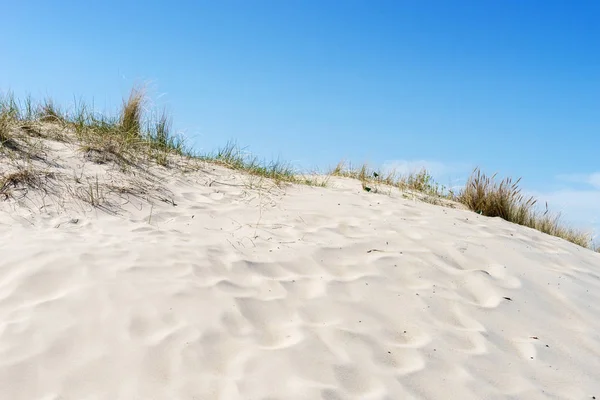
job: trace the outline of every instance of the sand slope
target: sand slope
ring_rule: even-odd
[[[152,399],[583,399],[600,398],[600,255],[530,229],[456,209],[444,208],[392,195],[364,193],[356,180],[333,179],[329,188],[293,187],[279,188],[222,168],[208,166],[184,176],[163,176],[172,201],[133,201],[115,216],[90,207],[59,212],[50,208],[24,208],[23,202],[3,202],[0,221],[0,400]]]

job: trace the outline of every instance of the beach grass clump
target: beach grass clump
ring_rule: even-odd
[[[5,143],[9,142],[11,138],[10,131],[10,122],[8,118],[5,114],[0,111],[0,146],[4,146]]]
[[[455,196],[455,200],[465,205],[471,210],[481,215],[492,217],[498,217],[510,222],[529,227],[548,234],[559,237],[584,247],[591,247],[591,235],[586,232],[571,228],[563,224],[560,219],[560,214],[553,214],[549,212],[547,203],[544,212],[539,212],[536,207],[537,201],[534,197],[524,195],[519,185],[521,179],[504,178],[500,182],[496,181],[496,174],[489,176],[481,172],[480,168],[476,168],[468,179],[464,188]]]
[[[476,168],[468,179],[464,188],[457,196],[457,200],[465,205],[470,209],[480,214],[492,217],[499,217],[503,219],[523,225],[530,224],[529,218],[533,215],[532,210],[537,201],[532,197],[524,197],[519,186],[520,179],[514,181],[510,178],[503,179],[499,184],[495,181],[496,175],[488,176]]]
[[[37,118],[43,122],[64,123],[65,119],[64,115],[62,111],[55,103],[52,99],[48,98],[40,105],[37,111]]]
[[[13,124],[18,121],[19,113],[18,105],[16,103],[13,95],[9,93],[10,94],[4,95],[0,95],[0,147],[3,147],[10,143],[12,139],[11,129]]]
[[[142,87],[133,87],[115,116],[95,112],[94,107],[83,101],[77,101],[69,111],[64,111],[50,98],[36,104],[29,96],[22,102],[17,101],[12,93],[0,96],[0,144],[4,148],[15,147],[15,132],[25,133],[21,139],[40,133],[42,124],[55,124],[57,128],[53,130],[55,139],[65,139],[65,133],[73,134],[83,153],[87,155],[94,154],[93,159],[99,162],[114,161],[123,166],[137,164],[141,161],[153,161],[164,166],[168,165],[171,155],[189,155],[181,136],[173,134],[171,127],[171,118],[165,110],[158,114],[147,113],[146,107],[147,103],[146,92]]]
[[[52,173],[36,170],[30,166],[25,167],[21,167],[14,171],[0,173],[0,194],[4,200],[13,197],[15,192],[20,191],[25,191],[29,189],[38,189],[47,193],[48,187],[48,180],[52,178],[55,175]]]
[[[97,114],[85,102],[80,102],[68,120],[69,124],[74,127],[82,146],[82,150],[87,153],[91,152],[108,155],[99,158],[103,160],[109,159],[128,164],[136,163],[141,160],[152,160],[163,166],[167,165],[171,154],[186,155],[186,151],[183,139],[179,136],[172,133],[170,116],[165,110],[157,116],[153,114],[146,115],[145,110],[146,101],[145,92],[142,88],[134,87],[131,91],[128,98],[124,100],[118,116],[106,116],[102,114]]]
[[[142,89],[134,87],[131,91],[128,99],[123,102],[119,120],[121,132],[126,135],[138,136],[142,135],[141,129],[142,125],[142,120],[143,108],[145,97],[145,93]]]

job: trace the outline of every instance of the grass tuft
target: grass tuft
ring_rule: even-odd
[[[120,122],[122,130],[125,134],[138,136],[141,134],[143,105],[145,96],[145,92],[139,88],[133,88],[127,101],[124,102],[121,113]]]
[[[221,148],[214,153],[199,157],[206,161],[220,164],[234,170],[242,171],[250,175],[269,179],[278,185],[285,183],[291,183],[322,187],[327,185],[328,179],[322,177],[301,175],[297,173],[291,164],[277,160],[268,162],[263,161],[240,148],[233,142],[228,142],[225,146]]]
[[[6,115],[0,111],[0,147],[2,147],[11,140],[10,131],[10,121],[7,115]]]
[[[205,157],[205,159],[215,161],[232,169],[243,171],[252,175],[273,179],[276,183],[289,182],[296,182],[296,175],[293,169],[289,164],[278,161],[264,162],[239,148],[234,142],[229,142],[222,148],[217,151],[214,155]]]
[[[14,97],[10,94],[0,96],[0,147],[2,147],[11,140],[10,130],[11,124],[16,120],[15,115],[15,110],[11,107],[14,103]]]
[[[149,130],[149,139],[157,146],[163,148],[177,148],[181,143],[177,143],[171,133],[172,120],[165,110],[163,111],[156,121],[155,120]]]
[[[433,178],[428,171],[424,169],[416,173],[410,173],[401,177],[394,171],[383,172],[379,170],[373,170],[365,163],[358,168],[353,168],[352,165],[341,160],[329,173],[333,176],[337,176],[358,179],[365,191],[374,192],[378,192],[376,185],[385,185],[398,188],[401,190],[410,190],[424,193],[431,196],[442,197],[449,197],[444,187],[435,182]]]
[[[44,190],[44,182],[42,178],[47,178],[53,175],[34,170],[31,168],[20,168],[19,170],[11,173],[4,174],[0,176],[0,195],[4,196],[4,199],[7,199],[13,195],[13,190],[18,189],[28,189],[26,188],[40,189]]]
[[[464,204],[470,209],[480,214],[492,217],[499,217],[520,224],[526,224],[536,201],[533,197],[526,198],[521,194],[521,190],[518,185],[521,179],[513,182],[511,178],[506,178],[498,184],[495,181],[496,174],[489,177],[483,174],[477,167],[467,181],[465,188],[457,197],[458,201]]]
[[[423,169],[418,172],[413,173],[399,179],[398,185],[402,188],[424,193],[436,197],[447,197],[446,191],[445,187],[435,182],[431,174],[425,169]]]
[[[536,209],[537,200],[533,196],[528,197],[523,195],[519,186],[520,178],[514,181],[510,178],[505,178],[499,183],[495,181],[496,175],[488,176],[481,172],[477,167],[469,178],[463,190],[457,194],[455,199],[465,205],[471,210],[483,215],[491,217],[499,217],[510,222],[529,227],[551,235],[559,237],[584,247],[591,247],[591,237],[588,233],[569,228],[560,223],[560,214],[553,215],[549,212],[547,203],[544,212],[540,214]]]
[[[57,123],[64,122],[65,119],[60,109],[57,107],[52,99],[46,99],[39,109],[38,113],[38,117],[40,121],[45,122],[53,122]]]

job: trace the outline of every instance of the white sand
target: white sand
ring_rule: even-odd
[[[184,176],[162,176],[176,205],[155,200],[152,207],[140,200],[125,204],[117,216],[65,200],[66,211],[42,204],[41,197],[19,205],[14,201],[1,202],[0,220],[0,400],[157,399],[583,399],[600,398],[600,255],[537,231],[465,211],[404,199],[396,192],[389,195],[363,192],[355,180],[333,179],[329,188],[291,187],[280,189],[256,181],[220,167],[208,167]],[[107,167],[86,163],[90,177]]]

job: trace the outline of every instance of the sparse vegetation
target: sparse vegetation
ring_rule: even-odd
[[[56,107],[52,99],[46,99],[44,103],[40,107],[37,117],[38,117],[40,121],[45,122],[53,122],[57,123],[64,122],[64,118],[63,114],[60,109]]]
[[[274,161],[268,162],[259,160],[256,156],[246,153],[233,142],[229,142],[225,146],[214,153],[200,157],[208,162],[214,162],[235,170],[243,171],[251,175],[267,178],[273,180],[276,184],[287,183],[293,183],[304,184],[312,186],[325,186],[327,181],[326,179],[313,178],[297,174],[290,164],[279,161]]]
[[[47,189],[45,185],[48,179],[52,177],[52,174],[34,170],[31,168],[19,168],[18,170],[8,173],[0,175],[0,193],[6,200],[10,197],[14,197],[16,191],[25,191],[29,189],[38,189],[44,191]]]
[[[14,99],[11,95],[0,97],[0,147],[5,147],[11,140],[10,130],[11,128],[11,122],[16,119],[14,107]]]
[[[144,92],[138,88],[133,88],[131,92],[128,100],[124,102],[121,113],[120,120],[120,127],[124,135],[141,136],[142,114],[142,109],[144,98]]]
[[[94,206],[100,206],[103,201],[103,196],[100,187],[98,178],[96,175],[95,180],[87,181],[87,187],[83,190],[81,195],[83,200],[87,201],[90,204]]]
[[[506,178],[497,183],[495,174],[490,177],[482,173],[479,169],[475,169],[461,192],[456,195],[456,200],[464,204],[470,209],[482,215],[493,217],[499,217],[505,220],[536,229],[545,233],[562,238],[584,247],[591,247],[591,236],[587,233],[568,228],[560,223],[560,215],[553,215],[549,212],[547,203],[544,213],[537,212],[535,207],[537,200],[532,197],[527,197],[523,195],[519,186],[520,179],[514,181],[510,178]]]
[[[5,199],[12,198],[31,189],[41,190],[47,196],[46,189],[57,183],[69,188],[68,192],[89,205],[99,207],[104,201],[104,194],[110,191],[111,179],[100,179],[82,181],[82,174],[64,173],[56,162],[48,158],[46,139],[69,143],[80,149],[84,160],[99,164],[108,163],[118,166],[122,172],[134,170],[134,166],[140,167],[135,174],[144,173],[144,168],[154,163],[167,166],[174,157],[187,155],[182,140],[171,133],[168,115],[164,113],[155,120],[151,114],[148,118],[143,111],[144,91],[134,88],[116,118],[97,114],[85,102],[78,102],[70,112],[63,111],[50,99],[35,104],[29,96],[22,102],[17,102],[11,92],[0,97],[0,195]],[[47,171],[58,171],[58,175]]]
[[[31,160],[43,160],[42,140],[32,143],[31,138],[47,138],[76,144],[83,154],[84,159],[98,164],[109,163],[120,166],[122,173],[151,163],[170,168],[174,156],[219,164],[232,169],[244,172],[262,181],[268,179],[276,184],[291,183],[315,186],[326,186],[330,175],[358,179],[366,192],[377,193],[396,188],[409,195],[436,204],[462,203],[471,210],[485,216],[497,217],[553,235],[600,252],[600,246],[593,245],[589,234],[566,227],[560,220],[560,215],[550,214],[547,205],[543,213],[536,210],[537,200],[522,194],[519,186],[520,180],[505,179],[497,183],[495,174],[489,177],[476,168],[463,189],[456,193],[435,182],[428,171],[424,170],[400,176],[394,171],[373,170],[366,163],[356,168],[342,161],[327,175],[299,175],[289,163],[278,161],[262,161],[231,142],[214,153],[199,156],[193,155],[185,146],[182,138],[172,133],[172,120],[165,110],[158,114],[148,114],[145,109],[146,100],[144,88],[134,88],[115,117],[95,113],[92,107],[81,101],[69,112],[62,110],[50,98],[37,105],[29,97],[19,103],[11,93],[0,97],[0,155],[3,165],[10,162],[13,168],[0,168],[0,195],[8,199],[17,191],[29,188],[44,190],[53,174],[31,166]],[[97,208],[105,201],[105,194],[116,192],[109,184],[103,187],[98,178],[84,182],[81,175],[73,177],[79,198]],[[147,189],[141,187],[134,192],[147,194]],[[120,188],[117,192],[126,193],[127,189]]]
[[[73,116],[67,118],[68,123],[74,127],[82,144],[82,150],[87,153],[95,153],[99,155],[98,160],[110,160],[118,162],[123,167],[143,161],[153,161],[164,166],[168,165],[169,155],[185,155],[186,152],[181,138],[171,134],[168,115],[164,113],[157,119],[145,118],[143,107],[145,103],[145,93],[142,89],[134,88],[131,92],[129,98],[124,102],[118,118],[112,117],[98,116],[84,103],[80,103]]]
[[[378,192],[378,185],[384,185],[398,188],[404,190],[419,192],[429,196],[448,198],[449,194],[443,186],[435,182],[430,174],[424,169],[417,172],[404,175],[399,175],[394,171],[383,172],[379,170],[373,170],[365,163],[358,168],[354,168],[342,160],[336,166],[330,173],[331,175],[351,178],[360,180],[365,191],[374,192]]]
[[[7,116],[0,110],[0,146],[4,146],[4,144],[10,140],[9,131],[10,126],[9,125],[9,120]]]
[[[436,204],[444,204],[441,200],[447,199],[463,204],[469,209],[481,215],[492,217],[499,217],[510,222],[529,227],[551,235],[559,237],[581,246],[593,249],[591,235],[585,232],[570,228],[563,224],[560,218],[560,214],[552,214],[548,209],[547,203],[544,212],[539,212],[536,208],[537,200],[532,197],[524,197],[519,186],[520,179],[514,181],[510,178],[506,178],[499,183],[495,181],[496,175],[489,177],[482,173],[479,169],[475,169],[468,179],[464,189],[456,193],[435,182],[432,176],[425,170],[399,177],[394,171],[385,173],[370,169],[366,163],[357,168],[353,168],[342,161],[331,171],[331,175],[352,178],[360,180],[364,190],[375,193],[380,192],[379,185],[386,185],[427,195],[420,200]]]

